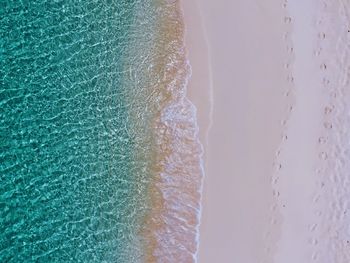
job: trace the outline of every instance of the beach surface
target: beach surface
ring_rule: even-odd
[[[188,86],[188,97],[196,105],[201,140],[205,150],[205,173],[199,243],[198,262],[237,262],[241,263],[270,262],[328,262],[341,263],[350,261],[350,231],[346,226],[349,195],[347,189],[349,182],[346,170],[349,151],[348,135],[349,119],[346,99],[349,95],[349,46],[349,4],[341,1],[293,1],[271,0],[265,1],[191,0],[182,2],[186,28],[186,46],[193,73]]]
[[[287,83],[288,71],[284,67],[289,55],[286,49],[286,40],[282,37],[288,26],[284,22],[282,6],[275,1],[268,1],[262,6],[253,2],[239,1],[234,3],[222,0],[214,3],[209,1],[183,1],[187,34],[186,40],[193,72],[192,78],[201,78],[197,68],[210,71],[206,76],[210,78],[209,86],[197,86],[198,79],[189,83],[190,98],[198,108],[199,114],[203,106],[197,102],[198,98],[208,97],[207,107],[211,109],[209,119],[212,123],[207,139],[206,152],[206,174],[204,182],[203,208],[200,232],[199,262],[229,262],[234,259],[238,262],[259,262],[259,258],[269,258],[269,250],[273,248],[280,229],[270,225],[279,223],[273,221],[271,210],[275,202],[272,192],[271,178],[275,154],[282,137],[283,127],[280,123],[288,117],[288,107],[293,100],[285,95],[290,85]],[[206,44],[207,52],[203,57],[192,55],[204,50],[194,47]],[[202,42],[195,43],[194,38],[198,33],[197,28],[202,28]],[[206,65],[209,59],[210,65]],[[198,19],[194,22],[197,15]]]

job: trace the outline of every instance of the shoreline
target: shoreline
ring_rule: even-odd
[[[213,97],[212,90],[212,77],[210,61],[210,56],[208,46],[208,41],[204,31],[205,31],[200,11],[196,0],[190,1],[180,0],[180,5],[183,16],[184,26],[184,43],[188,62],[191,68],[191,73],[188,79],[186,92],[186,96],[196,109],[196,115],[199,132],[198,134],[200,142],[203,148],[202,157],[202,166],[203,174],[200,192],[201,193],[199,217],[199,223],[197,227],[197,250],[195,256],[195,262],[198,262],[199,257],[200,239],[200,230],[202,219],[203,202],[204,194],[205,175],[207,167],[207,151],[209,144],[208,140],[209,136],[209,132],[212,125]],[[201,96],[197,96],[200,92]]]
[[[201,187],[204,169],[202,162],[203,148],[199,139],[198,125],[196,117],[196,108],[187,97],[187,86],[192,73],[185,48],[183,11],[178,1],[163,3],[164,11],[161,18],[158,40],[162,49],[158,48],[156,57],[160,58],[156,65],[157,69],[164,76],[158,87],[164,99],[157,115],[154,119],[153,128],[155,132],[154,137],[156,147],[155,152],[155,165],[153,169],[154,178],[149,188],[153,205],[152,210],[145,219],[143,236],[145,241],[145,262],[195,262],[198,249],[198,231],[200,219],[201,199]]]
[[[187,57],[191,70],[191,74],[188,80],[186,95],[195,107],[196,109],[198,125],[200,127],[199,132],[200,140],[204,148],[208,148],[208,133],[212,124],[212,110],[213,106],[212,81],[212,76],[207,36],[206,35],[202,19],[202,15],[198,7],[197,1],[195,0],[188,1],[180,0],[180,4],[183,15],[185,28],[184,40]],[[199,92],[201,96],[197,96]]]

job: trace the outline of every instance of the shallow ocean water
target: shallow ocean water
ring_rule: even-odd
[[[183,44],[183,28],[181,13],[177,4],[159,0],[77,1],[40,1],[4,1],[0,10],[0,262],[194,262],[197,248],[202,168],[201,163],[202,150],[199,142],[194,106],[185,98],[187,81],[190,71]]]
[[[134,157],[135,133],[129,119],[130,109],[126,94],[131,85],[125,82],[124,61],[128,46],[134,35],[129,32],[138,3],[134,0],[102,1],[42,1],[2,1],[0,11],[0,208],[0,262],[137,262],[142,256],[137,227],[146,207],[142,196],[145,192],[147,173],[147,164],[136,162]]]

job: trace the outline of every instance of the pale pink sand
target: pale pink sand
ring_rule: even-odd
[[[313,207],[313,196],[316,185],[316,163],[318,156],[316,149],[318,137],[322,126],[322,107],[323,103],[322,92],[318,83],[318,75],[319,67],[313,57],[314,55],[313,47],[316,42],[316,33],[313,27],[312,22],[316,10],[314,10],[311,1],[297,1],[288,5],[293,25],[292,39],[295,56],[293,67],[293,76],[295,80],[295,89],[296,103],[289,121],[287,130],[288,138],[281,146],[281,155],[280,160],[282,168],[278,175],[279,179],[277,188],[280,193],[280,203],[283,220],[283,224],[277,252],[275,258],[275,262],[292,263],[292,262],[305,263],[313,262],[312,259],[313,249],[311,243],[310,227],[315,221],[316,216]]]
[[[280,158],[282,168],[278,175],[280,179],[276,187],[281,194],[279,200],[283,219],[283,223],[275,257],[275,262],[291,263],[346,263],[350,262],[350,230],[349,226],[350,192],[349,161],[350,124],[349,120],[350,92],[349,78],[350,60],[349,38],[350,16],[350,2],[338,0],[320,1],[290,1],[288,8],[293,25],[292,41],[294,46],[295,58],[293,65],[293,74],[295,81],[295,93],[296,101],[294,110],[288,123],[288,139],[281,146],[282,151]]]
[[[272,0],[266,1],[262,4],[244,0],[234,1],[229,0],[201,1],[188,0],[183,2],[187,30],[186,42],[193,71],[193,75],[189,87],[189,96],[198,109],[201,130],[206,129],[212,123],[207,139],[208,143],[206,150],[206,174],[204,182],[203,209],[200,231],[199,262],[227,262],[252,263],[259,262],[263,259],[270,259],[280,230],[278,226],[278,213],[272,210],[276,201],[272,194],[271,178],[275,154],[282,137],[281,121],[288,117],[288,106],[291,100],[285,94],[288,88],[287,71],[284,66],[288,57],[283,33],[286,32],[282,7],[279,1]],[[202,131],[202,141],[205,146],[205,132]]]
[[[307,1],[268,0],[264,1],[230,0],[183,0],[187,30],[186,43],[193,73],[189,88],[189,96],[197,107],[202,141],[206,148],[206,174],[204,182],[202,221],[200,229],[199,262],[242,263],[350,263],[350,257],[350,162],[350,2],[341,0]]]
[[[189,51],[187,56],[190,61],[191,69],[191,76],[188,83],[188,96],[195,105],[197,109],[197,117],[200,130],[200,138],[204,147],[207,147],[207,133],[212,121],[212,82],[210,56],[209,57],[208,43],[200,11],[196,2],[192,0],[188,1],[183,0],[182,5],[185,10],[185,21],[186,33],[185,38],[187,51]]]

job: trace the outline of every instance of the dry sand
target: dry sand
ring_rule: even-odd
[[[205,146],[206,162],[206,173],[204,182],[202,219],[200,229],[199,262],[280,263],[299,262],[350,263],[350,228],[346,228],[350,181],[344,178],[350,153],[343,145],[350,138],[344,123],[350,124],[345,98],[349,95],[349,34],[346,29],[350,26],[349,4],[341,0],[329,1],[307,1],[267,0],[263,1],[229,0],[182,0],[186,29],[186,44],[193,73],[188,89],[188,95],[197,108],[202,142]]]
[[[271,178],[275,153],[281,140],[283,127],[280,122],[288,117],[288,105],[293,100],[285,96],[289,86],[286,80],[289,71],[283,67],[289,55],[286,50],[286,42],[283,35],[287,27],[284,22],[282,6],[275,1],[265,1],[263,6],[247,1],[236,1],[222,0],[214,1],[201,1],[196,10],[195,1],[183,1],[187,31],[186,39],[193,71],[202,64],[207,68],[207,60],[197,55],[197,62],[191,54],[200,52],[197,44],[193,40],[200,23],[198,12],[202,15],[204,31],[203,39],[207,39],[210,63],[209,67],[212,85],[200,87],[196,86],[194,81],[189,84],[189,96],[196,106],[203,107],[196,101],[212,89],[212,99],[207,106],[212,108],[212,125],[208,138],[206,172],[204,187],[202,221],[200,232],[199,262],[256,262],[260,259],[269,257],[268,248],[264,246],[267,239],[272,246],[280,230],[270,227],[272,216],[271,208],[275,202],[272,193]],[[193,74],[192,79],[201,77]]]
[[[287,134],[288,138],[281,146],[281,154],[279,159],[282,167],[276,177],[280,179],[276,187],[281,194],[279,200],[283,220],[281,236],[275,256],[275,262],[281,262],[290,263],[294,262],[307,263],[313,262],[326,263],[343,263],[350,262],[350,230],[349,225],[350,219],[348,213],[350,197],[349,156],[350,129],[349,114],[350,99],[349,94],[349,46],[350,7],[349,2],[335,0],[333,1],[291,1],[288,7],[293,25],[292,39],[295,55],[295,60],[293,64],[293,76],[295,80],[295,92],[296,104],[288,124]]]

